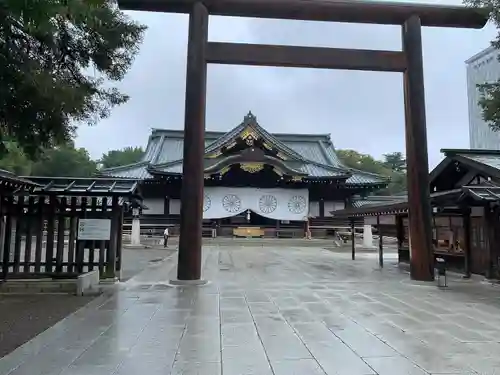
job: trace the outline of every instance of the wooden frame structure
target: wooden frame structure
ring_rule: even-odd
[[[16,184],[9,192],[0,192],[0,256],[1,279],[50,277],[55,278],[72,278],[82,273],[98,269],[102,278],[118,278],[121,268],[122,228],[124,212],[129,203],[133,204],[136,199],[141,199],[137,181],[132,180],[85,178],[58,178],[30,177],[17,179],[25,182]],[[111,222],[109,240],[79,240],[78,235],[79,219],[107,219]]]
[[[185,106],[185,130],[183,179],[178,270],[178,280],[196,280],[201,278],[201,246],[203,190],[203,162],[206,98],[207,63],[365,70],[403,72],[404,82],[409,198],[413,255],[411,263],[411,277],[418,280],[432,280],[434,276],[431,237],[431,209],[429,200],[428,165],[421,31],[421,26],[476,28],[483,28],[488,18],[483,11],[462,7],[367,1],[336,0],[118,0],[121,9],[184,13],[189,13],[189,30]],[[303,20],[402,25],[403,51],[350,50],[331,48],[280,46],[209,42],[208,37],[209,14],[214,15]]]
[[[462,269],[467,277],[474,273],[497,279],[500,277],[499,261],[500,257],[498,230],[500,230],[500,186],[489,182],[476,185],[467,185],[447,191],[431,193],[431,205],[434,209],[433,218],[431,225],[433,232],[433,257],[445,258],[451,265]],[[383,253],[382,236],[394,236],[397,240],[398,258],[399,262],[410,262],[414,254],[413,248],[410,252],[408,215],[410,207],[408,201],[404,200],[347,209],[334,212],[334,217],[352,220],[359,218],[373,218],[372,224],[376,226],[379,236],[379,261],[382,267],[383,261]],[[453,241],[444,240],[444,250],[441,246],[439,231],[444,230],[445,234],[453,232]],[[392,223],[383,223],[382,218],[391,219]]]

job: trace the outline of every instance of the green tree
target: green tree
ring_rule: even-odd
[[[483,119],[487,122],[491,129],[495,131],[500,131],[500,80],[491,81],[478,85],[480,95],[479,104],[482,110]],[[500,2],[497,0],[464,0],[464,3],[469,6],[476,8],[484,8],[485,13],[489,14],[489,19],[500,29]],[[500,49],[500,31],[491,43],[496,49]]]
[[[2,0],[0,11],[0,157],[7,152],[6,138],[14,139],[27,156],[33,157],[44,148],[48,149],[73,139],[77,122],[91,124],[109,115],[111,108],[124,102],[129,98],[110,83],[122,80],[128,70],[138,50],[145,28],[130,19],[118,9],[113,0]]]
[[[345,166],[376,174],[390,178],[387,188],[375,192],[376,195],[390,195],[406,191],[407,186],[405,168],[406,162],[403,157],[402,153],[398,152],[390,153],[384,155],[384,161],[380,161],[367,154],[363,154],[353,150],[336,150],[337,154]]]
[[[31,171],[32,163],[31,161],[18,146],[15,142],[6,142],[5,146],[8,151],[0,161],[0,169],[7,170],[17,175],[29,175]]]
[[[390,169],[381,162],[376,160],[371,156],[367,154],[363,154],[358,152],[354,150],[336,150],[337,154],[344,164],[346,166],[350,168],[358,169],[366,172],[375,173],[383,175],[387,175],[390,173]]]
[[[393,153],[384,154],[384,165],[394,171],[400,172],[404,172],[406,169],[406,160],[401,152],[391,152]]]
[[[390,177],[390,181],[387,188],[381,190],[375,193],[377,195],[391,195],[407,191],[407,177],[405,172],[394,171],[387,177]]]
[[[125,165],[132,164],[140,161],[144,154],[144,151],[142,147],[126,147],[120,150],[112,150],[103,155],[99,161],[103,168],[110,168]]]
[[[96,173],[97,169],[96,162],[91,159],[86,149],[82,148],[76,148],[71,144],[60,146],[44,151],[39,160],[34,163],[32,167],[32,175],[35,176],[60,177],[91,177]]]

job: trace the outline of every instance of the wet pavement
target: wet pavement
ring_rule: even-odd
[[[500,287],[450,276],[448,289],[439,289],[433,284],[410,282],[407,274],[399,271],[391,254],[387,257],[384,270],[378,268],[376,254],[359,254],[354,262],[347,254],[312,248],[213,247],[204,250],[204,275],[211,283],[202,287],[170,287],[168,281],[174,274],[175,256],[149,268],[56,325],[0,361],[0,375],[132,375],[143,373],[150,375],[271,375],[345,375],[500,374]]]

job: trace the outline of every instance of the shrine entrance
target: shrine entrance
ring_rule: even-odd
[[[207,63],[243,65],[398,72],[403,74],[405,102],[405,133],[408,174],[409,229],[411,233],[411,278],[418,280],[431,281],[434,277],[429,180],[421,33],[421,26],[468,28],[482,28],[487,21],[486,13],[481,10],[457,6],[426,5],[411,3],[341,0],[335,1],[319,0],[118,0],[119,6],[125,10],[157,11],[189,14],[189,29],[185,105],[184,159],[178,271],[178,280],[199,280],[201,276],[201,252],[204,169],[203,163],[206,102]],[[208,42],[209,15],[378,24],[402,26],[402,51],[386,51],[231,43]]]

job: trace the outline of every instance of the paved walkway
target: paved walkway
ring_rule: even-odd
[[[412,282],[387,259],[384,270],[378,270],[375,255],[361,254],[352,262],[348,255],[314,248],[245,248],[209,248],[205,250],[204,275],[213,282],[204,287],[173,288],[166,285],[174,264],[174,258],[154,266],[123,284],[111,295],[98,298],[85,308],[66,319],[0,361],[0,375],[181,375],[217,375],[343,375],[500,374],[500,287],[481,284],[476,281],[451,280],[448,290],[439,290],[433,285]]]

